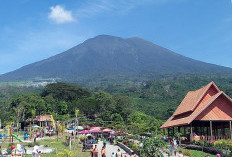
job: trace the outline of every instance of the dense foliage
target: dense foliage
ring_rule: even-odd
[[[112,93],[120,93],[127,96],[131,98],[133,103],[132,102],[134,109],[140,111],[159,119],[166,120],[171,116],[177,107],[181,102],[189,90],[190,91],[196,90],[206,85],[212,81],[215,82],[219,89],[223,91],[231,97],[232,97],[232,77],[228,76],[206,75],[172,75],[166,76],[149,81],[139,82],[139,81],[134,83],[130,82],[121,86],[117,84],[106,85],[102,90]]]
[[[137,150],[138,155],[144,157],[152,157],[156,156],[159,157],[163,157],[162,151],[161,151],[165,146],[166,145],[164,141],[158,138],[149,138],[142,141],[142,144],[143,142],[142,147],[138,147],[140,148]]]
[[[104,122],[111,126],[119,129],[126,126],[135,134],[145,134],[150,131],[154,133],[160,133],[158,128],[163,122],[165,120],[170,117],[187,93],[188,91],[198,89],[212,81],[214,81],[219,88],[221,90],[230,96],[232,96],[232,77],[226,76],[213,76],[179,75],[181,76],[171,75],[157,78],[152,81],[125,82],[120,84],[114,82],[100,85],[98,87],[86,89],[75,84],[59,83],[50,84],[41,90],[36,88],[16,87],[0,87],[0,104],[2,109],[4,109],[0,116],[3,122],[9,121],[20,122],[40,114],[53,114],[54,118],[60,120],[67,120],[70,118],[74,117],[76,108],[80,110],[80,117],[81,121],[90,122],[97,122],[94,124],[100,124],[100,122]]]

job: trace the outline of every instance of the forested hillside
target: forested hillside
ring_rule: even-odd
[[[171,116],[174,111],[183,99],[187,93],[189,91],[198,89],[204,86],[212,81],[214,81],[219,88],[219,89],[223,91],[227,94],[232,97],[232,77],[228,76],[219,76],[213,75],[215,76],[203,75],[172,75],[174,76],[169,76],[161,78],[158,78],[152,81],[138,82],[134,84],[130,84],[121,86],[112,84],[107,86],[102,90],[112,93],[118,92],[131,98],[135,109],[143,112],[149,115],[155,116],[156,118],[165,120]]]
[[[60,120],[64,120],[75,115],[75,110],[79,109],[82,116],[85,120],[96,121],[117,121],[124,122],[129,121],[129,116],[135,114],[140,115],[142,114],[151,116],[156,119],[165,120],[170,117],[187,93],[189,91],[198,89],[212,81],[214,81],[219,88],[227,94],[232,97],[232,77],[228,76],[216,76],[174,75],[172,76],[161,77],[150,81],[141,81],[130,83],[117,84],[112,82],[107,85],[94,88],[85,88],[75,85],[77,84],[57,83],[47,85],[44,89],[15,87],[1,87],[0,106],[4,109],[1,115],[1,119],[4,121],[22,121],[39,114],[53,114],[56,119]],[[4,115],[9,114],[9,117]]]

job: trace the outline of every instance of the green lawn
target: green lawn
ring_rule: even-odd
[[[60,139],[59,141],[56,141],[56,139],[48,139],[46,140],[37,141],[41,144],[39,145],[46,145],[48,146],[56,149],[54,153],[48,154],[42,154],[43,157],[57,157],[58,155],[56,153],[64,152],[65,149],[68,149],[68,146],[63,145],[64,139]],[[90,157],[89,152],[82,152],[81,149],[80,145],[81,147],[80,143],[76,148],[75,154],[71,155],[74,157],[74,156],[77,157]],[[25,156],[28,157],[32,155],[30,155]],[[72,151],[73,149],[73,144],[72,146]]]
[[[208,153],[207,153],[200,151],[193,150],[189,150],[191,153],[190,157],[205,157]],[[215,157],[215,155],[209,154],[210,156],[211,157]]]
[[[64,152],[65,149],[68,150],[68,146],[67,146],[64,144],[65,140],[64,136],[58,139],[60,140],[58,142],[55,137],[53,137],[50,139],[39,140],[38,143],[41,145],[47,146],[55,149],[56,150],[52,153],[48,154],[42,154],[41,156],[45,157],[66,157],[64,156],[59,155],[59,156],[57,154],[57,153]],[[89,157],[90,155],[90,153],[88,152],[82,152],[81,148],[81,144],[77,144],[79,145],[76,145],[76,149],[74,153],[76,153],[71,156],[72,157]],[[1,143],[2,148],[7,148],[9,144],[10,143]],[[19,143],[27,146],[28,146],[29,143]],[[26,155],[26,157],[31,157],[31,155]],[[73,146],[72,144],[72,151],[74,147]]]

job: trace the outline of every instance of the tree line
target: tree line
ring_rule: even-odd
[[[37,115],[52,114],[55,119],[63,121],[71,118],[75,116],[75,112],[78,108],[81,114],[83,119],[90,121],[97,121],[102,122],[106,121],[111,122],[111,125],[124,127],[126,125],[132,132],[140,134],[141,133],[145,133],[149,131],[155,131],[163,123],[151,116],[149,116],[142,112],[136,111],[130,97],[117,94],[110,94],[106,92],[100,90],[95,92],[89,90],[78,86],[74,84],[64,83],[54,83],[46,86],[40,93],[36,94],[23,95],[12,99],[10,104],[8,121],[13,121],[17,123],[21,121],[25,121],[30,118],[33,118]]]

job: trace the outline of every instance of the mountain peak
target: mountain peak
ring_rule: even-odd
[[[87,40],[83,43],[72,48],[62,53],[44,60],[25,66],[12,72],[0,75],[0,81],[17,81],[30,80],[36,78],[58,78],[62,80],[77,81],[81,81],[89,79],[93,80],[97,77],[104,78],[111,78],[118,79],[123,77],[129,79],[131,76],[136,77],[139,75],[148,76],[164,73],[205,73],[203,74],[216,73],[223,74],[228,73],[232,73],[231,69],[194,60],[183,56],[138,37],[128,38],[126,39],[109,35],[100,35]]]

